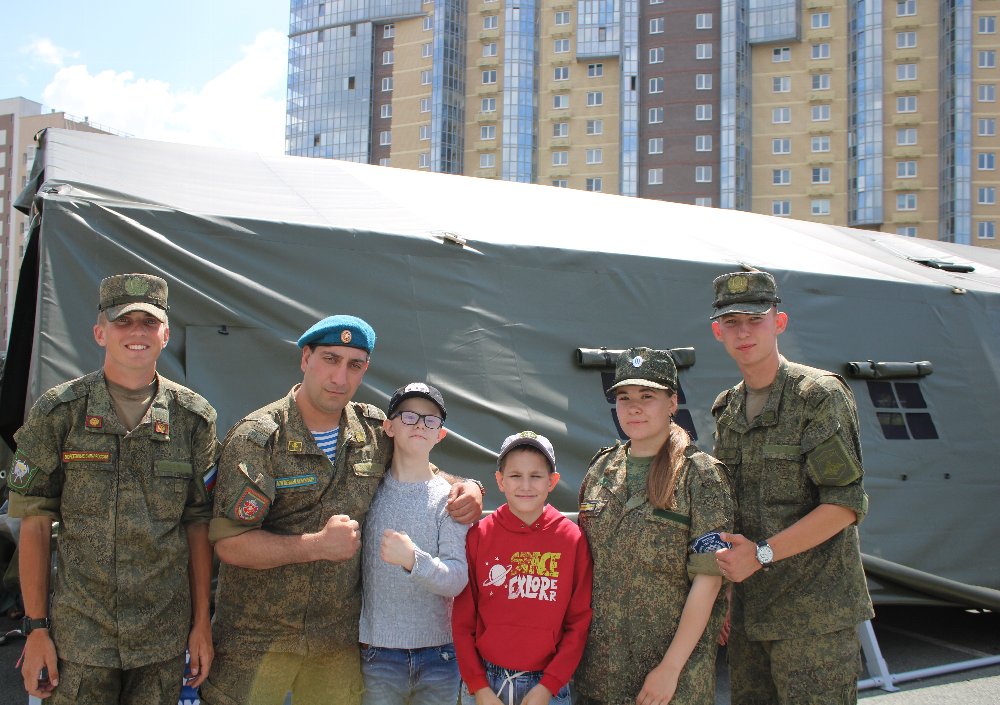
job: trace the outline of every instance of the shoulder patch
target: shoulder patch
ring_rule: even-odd
[[[87,395],[90,382],[99,373],[95,372],[60,384],[52,388],[36,401],[35,405],[43,415],[47,415],[60,404],[71,402]]]
[[[266,447],[269,441],[279,428],[278,424],[271,416],[263,416],[249,422],[249,427],[246,432],[247,438],[260,447]]]
[[[217,417],[217,413],[213,406],[203,397],[190,389],[176,384],[175,390],[175,394],[178,404],[201,417],[210,423],[214,423]]]
[[[386,419],[386,415],[381,409],[374,405],[365,403],[359,403],[358,407],[358,411],[367,418],[381,422]]]
[[[716,398],[712,405],[711,410],[713,417],[717,417],[724,408],[728,406],[733,389],[729,388],[720,393]]]
[[[621,441],[616,441],[614,445],[600,448],[590,461],[588,466],[593,466],[595,462],[602,456],[607,454],[617,449],[621,445]]]

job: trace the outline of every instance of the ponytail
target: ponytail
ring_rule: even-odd
[[[671,421],[669,435],[652,460],[647,479],[647,494],[649,503],[659,509],[670,509],[675,508],[675,487],[678,474],[685,461],[685,451],[691,440],[689,434],[675,422]]]

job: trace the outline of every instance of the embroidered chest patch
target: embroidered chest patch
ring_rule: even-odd
[[[279,490],[299,488],[317,484],[318,478],[316,474],[306,474],[302,475],[275,478],[275,488]]]
[[[109,462],[111,458],[110,452],[104,451],[63,451],[61,455],[61,459],[63,463],[80,462]]]

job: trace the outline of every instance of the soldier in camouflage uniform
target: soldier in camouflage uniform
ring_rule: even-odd
[[[709,532],[731,531],[735,509],[732,494],[721,463],[694,447],[685,431],[670,420],[677,409],[677,370],[669,353],[635,347],[620,355],[613,387],[619,422],[630,441],[603,449],[594,457],[580,491],[580,524],[589,541],[594,561],[593,614],[590,636],[574,681],[580,705],[713,705],[715,694],[716,639],[725,613],[725,600],[719,592],[723,581],[712,555],[719,537]]]
[[[777,337],[787,327],[787,315],[777,310],[778,297],[774,278],[764,271],[730,273],[716,278],[712,332],[738,364],[744,381],[719,395],[712,410],[717,423],[715,453],[731,469],[738,502],[737,535],[724,536],[734,547],[716,553],[721,570],[734,582],[729,653],[733,703],[741,705],[842,705],[856,702],[860,660],[857,624],[874,616],[862,568],[857,527],[867,512],[856,409],[851,390],[838,375],[786,361],[778,352]]]
[[[217,661],[200,694],[205,705],[273,705],[282,703],[290,690],[296,705],[360,705],[363,686],[358,638],[361,605],[360,530],[378,484],[390,465],[391,441],[383,431],[384,413],[375,406],[351,401],[363,378],[376,337],[368,323],[353,316],[337,315],[321,320],[300,337],[302,380],[286,397],[248,415],[228,433],[219,462],[219,476],[211,534],[221,564],[216,601],[215,629]],[[481,514],[482,496],[478,485],[468,482],[452,487],[460,502],[449,504],[453,518],[468,524]]]
[[[20,572],[27,636],[22,671],[27,692],[56,704],[125,703],[139,705],[176,705],[180,693],[185,645],[191,650],[191,685],[198,685],[207,674],[213,658],[209,616],[211,558],[207,529],[212,507],[210,492],[217,450],[215,411],[200,395],[157,374],[155,364],[168,339],[166,281],[148,274],[125,274],[102,280],[95,340],[106,350],[103,369],[50,389],[34,405],[16,437],[17,449],[10,475],[10,515],[23,517],[20,539]],[[59,520],[58,565],[48,627],[51,522]]]

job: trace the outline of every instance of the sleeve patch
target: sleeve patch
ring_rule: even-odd
[[[32,466],[19,451],[15,456],[11,468],[8,482],[9,488],[19,491],[24,491],[29,489],[38,471],[37,466]]]
[[[832,486],[846,486],[860,478],[862,473],[858,463],[850,452],[839,434],[835,434],[807,454],[807,468],[814,481],[819,485]]]
[[[229,512],[229,516],[235,520],[247,523],[252,523],[269,508],[270,500],[262,493],[254,487],[246,486],[236,499]]]

